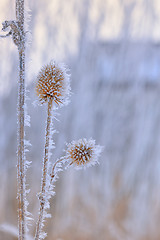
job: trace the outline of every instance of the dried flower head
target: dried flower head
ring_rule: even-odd
[[[95,145],[95,140],[91,139],[88,140],[84,138],[77,141],[73,141],[69,144],[67,145],[68,147],[66,151],[66,157],[69,161],[71,166],[73,163],[77,168],[86,167],[97,164],[98,162],[98,158],[102,150],[102,147],[98,145]]]
[[[51,61],[50,63],[42,68],[39,73],[37,79],[36,91],[40,101],[42,103],[46,102],[51,99],[52,100],[59,106],[61,106],[67,103],[68,102],[68,98],[70,94],[70,81],[68,73],[67,75],[67,70],[63,65],[59,65],[54,62]]]

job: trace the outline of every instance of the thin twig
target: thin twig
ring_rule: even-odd
[[[12,33],[12,31],[11,31],[5,35],[0,35],[0,38],[5,38],[11,35]]]
[[[54,164],[52,168],[52,171],[50,176],[51,178],[50,179],[50,183],[49,187],[52,186],[53,180],[56,175],[55,174],[55,169],[57,164],[63,161],[64,161],[65,158],[63,157],[59,159],[54,163]]]

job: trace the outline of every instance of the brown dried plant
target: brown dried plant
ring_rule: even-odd
[[[43,167],[42,174],[41,187],[41,191],[39,195],[40,205],[39,215],[37,223],[35,238],[37,240],[38,240],[41,235],[42,237],[43,220],[44,222],[45,214],[45,204],[47,203],[46,188],[47,175],[49,170],[48,169],[49,160],[50,138],[52,127],[52,109],[54,102],[58,106],[60,106],[66,104],[70,92],[69,77],[65,68],[54,63],[55,62],[49,62],[51,63],[47,65],[41,69],[37,79],[36,91],[39,99],[41,103],[47,102],[48,104],[47,119],[46,131],[45,140],[45,147],[44,154]]]
[[[53,113],[57,108],[65,105],[70,101],[68,101],[70,94],[70,75],[64,65],[55,63],[56,62],[52,61],[41,69],[37,77],[36,93],[41,104],[46,103],[47,105],[47,119],[45,137],[44,155],[43,162],[41,184],[41,189],[38,195],[39,201],[40,203],[38,219],[36,225],[35,240],[44,239],[47,234],[43,231],[45,219],[50,216],[47,211],[50,206],[49,200],[54,194],[54,182],[57,180],[58,172],[62,168],[62,164],[66,164],[68,168],[72,165],[78,167],[84,167],[92,165],[98,162],[98,158],[102,149],[100,146],[96,145],[94,140],[90,139],[89,140],[81,139],[77,141],[73,141],[67,145],[66,155],[51,164],[50,161],[52,142],[51,138],[54,131],[52,127]],[[16,20],[6,21],[2,22],[2,30],[6,32],[9,29],[8,33],[0,37],[5,37],[12,36],[13,42],[17,46],[19,55],[19,69],[18,92],[18,106],[17,111],[18,115],[17,144],[17,182],[18,214],[18,239],[23,240],[28,238],[28,230],[27,226],[29,218],[29,214],[27,210],[28,203],[26,197],[27,193],[26,184],[26,171],[29,165],[25,158],[25,121],[26,117],[25,108],[25,69],[26,31],[24,25],[25,21],[24,8],[24,0],[16,0]]]
[[[40,203],[39,213],[36,230],[35,236],[35,240],[42,239],[46,238],[46,234],[43,230],[45,220],[48,216],[47,210],[48,210],[50,205],[49,200],[54,194],[53,187],[54,189],[54,183],[58,175],[59,168],[60,170],[62,166],[65,162],[67,166],[75,165],[77,167],[84,167],[96,164],[98,160],[99,155],[102,149],[100,146],[95,145],[95,141],[91,139],[87,140],[85,139],[81,139],[77,141],[73,141],[67,145],[66,155],[55,162],[51,168],[50,165],[50,158],[49,160],[51,143],[52,131],[52,114],[55,109],[68,103],[68,98],[70,94],[70,81],[68,71],[64,66],[51,61],[48,65],[44,66],[40,71],[37,78],[36,91],[37,95],[41,104],[46,103],[48,104],[47,119],[46,130],[45,143],[43,165],[41,184],[41,191],[38,195]]]

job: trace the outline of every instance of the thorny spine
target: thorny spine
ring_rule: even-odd
[[[45,200],[46,186],[46,182],[48,171],[49,153],[49,145],[50,135],[51,125],[51,121],[52,113],[51,115],[52,109],[52,104],[53,100],[51,99],[49,99],[48,104],[47,122],[46,130],[45,143],[45,150],[43,164],[41,188],[41,193],[39,194],[40,206],[38,219],[36,229],[35,240],[37,240],[41,237],[40,236],[42,230],[43,224],[42,226],[44,215]]]

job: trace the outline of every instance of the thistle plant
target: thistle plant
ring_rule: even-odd
[[[52,136],[55,131],[53,128],[54,113],[58,108],[68,104],[70,93],[70,76],[68,73],[68,69],[62,64],[58,64],[52,60],[50,63],[43,67],[41,69],[37,77],[36,92],[40,104],[47,104],[47,116],[45,136],[44,155],[43,159],[41,183],[40,191],[37,195],[39,200],[39,210],[34,239],[37,240],[44,239],[47,235],[44,231],[44,227],[45,219],[51,215],[47,212],[50,207],[50,198],[55,195],[54,188],[55,182],[58,176],[58,172],[64,167],[64,169],[73,166],[77,168],[85,168],[98,163],[98,158],[102,150],[101,146],[95,144],[94,139],[81,139],[77,141],[73,141],[69,144],[67,144],[66,155],[54,161],[51,158],[51,150],[53,147]],[[18,239],[23,240],[27,239],[27,225],[29,217],[29,214],[27,210],[28,202],[26,198],[28,190],[26,188],[26,173],[29,163],[25,157],[25,120],[27,117],[25,111],[25,57],[26,31],[24,27],[25,20],[24,17],[24,0],[16,0],[16,20],[6,21],[2,22],[2,30],[6,32],[9,29],[8,33],[0,37],[6,37],[11,36],[15,45],[17,46],[19,55],[19,70],[17,116],[18,120],[17,135],[17,188],[18,210]]]
[[[57,106],[61,106],[65,105],[68,101],[68,97],[70,93],[69,75],[67,74],[67,70],[62,66],[56,64],[56,63],[52,62],[51,63],[42,68],[37,78],[36,92],[41,103],[47,103],[48,107],[47,116],[47,120],[45,138],[45,144],[42,175],[41,186],[41,191],[39,195],[40,205],[39,213],[39,217],[37,223],[35,238],[37,240],[42,236],[42,230],[44,218],[46,217],[46,214],[45,210],[48,203],[48,198],[51,198],[50,197],[46,190],[48,186],[47,185],[47,180],[49,176],[49,156],[50,144],[50,140],[52,133],[52,109],[55,105],[56,104]]]
[[[40,71],[37,78],[36,92],[38,97],[41,104],[46,103],[48,109],[47,114],[47,118],[45,140],[44,155],[42,172],[41,185],[41,191],[38,195],[39,201],[40,203],[39,214],[36,227],[35,240],[42,239],[46,238],[46,234],[43,230],[45,218],[50,217],[47,212],[47,209],[49,209],[49,202],[50,198],[54,195],[54,187],[53,185],[58,175],[58,171],[62,169],[62,165],[65,164],[68,168],[72,165],[78,168],[87,167],[95,164],[98,162],[98,158],[100,154],[102,149],[100,146],[96,145],[93,139],[86,140],[85,138],[77,141],[73,141],[67,145],[66,155],[57,160],[51,167],[49,156],[50,156],[51,139],[53,131],[52,126],[52,113],[59,107],[65,105],[69,102],[68,99],[70,95],[70,81],[67,68],[66,70],[63,65],[59,65],[52,60],[48,65],[44,66]]]
[[[77,141],[73,141],[69,144],[67,145],[68,147],[66,151],[66,158],[70,163],[71,166],[73,164],[77,169],[80,168],[85,168],[94,165],[98,163],[98,159],[100,154],[102,150],[102,147],[98,145],[95,144],[95,140],[91,139],[88,140],[84,138]]]

